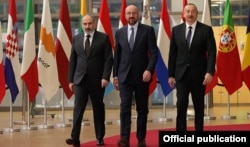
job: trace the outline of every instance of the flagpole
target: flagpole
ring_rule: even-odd
[[[43,90],[42,89],[41,87],[42,93],[42,98],[44,101],[44,124],[38,125],[38,128],[41,129],[52,129],[55,127],[52,125],[48,125],[47,122],[47,108],[46,110],[47,104],[47,100],[45,99],[45,95]]]
[[[64,104],[64,92],[62,88],[61,89],[62,93],[61,91],[62,95],[62,101],[61,99],[62,103],[62,123],[56,124],[56,127],[69,127],[73,126],[69,123],[65,123],[65,111],[64,107],[65,109]]]
[[[27,115],[28,113],[27,117],[27,121],[28,122],[24,123],[28,125],[21,127],[22,130],[36,130],[39,128],[35,126],[30,126],[30,124],[34,124],[34,122],[30,122],[30,100],[29,102],[30,98],[29,100],[29,95],[27,96],[27,88],[26,90],[22,90],[26,92],[23,92],[23,96],[28,98],[27,99],[26,101],[27,105]],[[24,96],[25,94],[26,96]]]
[[[14,121],[14,124],[19,125],[26,125],[27,123],[25,120],[25,105],[26,99],[24,98],[27,98],[27,92],[23,83],[22,81],[22,120],[20,121]]]
[[[10,127],[8,128],[4,128],[3,131],[4,133],[11,132],[20,132],[20,129],[18,128],[13,128],[13,105],[11,95],[10,98]]]
[[[163,112],[164,116],[158,119],[160,122],[167,121],[172,121],[172,118],[167,118],[166,115],[166,98],[163,94]]]
[[[209,98],[208,94],[205,95],[206,103],[206,115],[204,117],[205,120],[214,120],[217,118],[214,116],[210,116],[209,113]]]
[[[222,118],[223,119],[228,119],[226,120],[231,119],[236,119],[236,116],[231,116],[230,113],[230,96],[228,93],[228,104],[227,102],[228,114],[227,115],[223,115]]]
[[[32,122],[28,122],[26,120],[26,112],[25,107],[27,102],[29,102],[29,100],[27,94],[27,88],[25,88],[25,85],[23,81],[22,84],[22,120],[20,121],[15,121],[14,124],[19,125],[27,125],[27,123],[31,124],[30,123]],[[21,128],[22,130],[26,130],[27,128],[26,126],[22,126]],[[29,107],[27,104],[28,107],[27,112],[28,110],[29,112]],[[28,116],[29,114],[29,113],[28,111]],[[32,123],[34,123],[33,121]]]

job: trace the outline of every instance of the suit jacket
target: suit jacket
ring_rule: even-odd
[[[138,82],[142,82],[142,76],[144,71],[149,70],[152,74],[154,71],[157,60],[158,48],[157,48],[155,32],[153,27],[139,23],[138,26],[134,44],[132,51],[129,46],[128,39],[128,31],[127,33],[128,26],[124,26],[124,27],[116,31],[115,37],[116,41],[116,47],[114,55],[113,77],[118,77],[118,78],[121,83],[125,81],[128,74],[131,69],[133,71],[133,75],[137,83]]]
[[[88,74],[88,76],[93,84],[101,84],[101,79],[105,79],[109,81],[110,79],[111,72],[113,63],[113,57],[111,43],[110,43],[108,35],[101,32],[95,31],[91,45],[90,50],[89,56],[87,57],[85,53],[83,45],[84,39],[84,33],[79,34],[73,37],[72,47],[71,52],[69,68],[69,74],[68,78],[69,82],[73,82],[75,84],[79,84],[83,78],[85,74]]]
[[[215,70],[216,54],[216,45],[212,28],[210,26],[197,22],[195,30],[192,41],[189,49],[188,47],[185,40],[186,36],[186,25],[187,24],[183,23],[172,28],[172,37],[170,43],[169,61],[168,64],[169,77],[174,77],[176,80],[180,80],[183,76],[187,68],[190,68],[191,74],[195,76],[199,80],[203,80],[204,78],[205,73],[209,73],[213,75]]]

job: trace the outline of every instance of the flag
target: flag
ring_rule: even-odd
[[[58,75],[58,73],[56,63],[56,51],[54,42],[52,25],[50,9],[49,2],[49,0],[43,0],[43,8],[41,21],[40,36],[39,47],[38,56],[38,60],[37,65],[38,63],[38,69],[39,81],[44,92],[45,98],[48,101],[56,94],[59,88]]]
[[[82,32],[83,32],[82,27],[81,21],[83,16],[87,14],[87,0],[81,0],[81,1],[80,5],[81,4],[80,8],[80,12],[79,25],[79,33]]]
[[[3,53],[2,38],[1,23],[0,21],[0,105],[1,103],[4,98],[6,92],[5,87],[5,81],[4,68],[3,57]]]
[[[211,22],[210,9],[209,1],[208,0],[204,0],[204,2],[203,13],[201,22],[210,26],[211,26]]]
[[[108,34],[110,42],[111,42],[112,49],[114,50],[114,41],[112,29],[111,24],[109,13],[108,3],[107,0],[102,0],[101,3],[100,9],[98,22],[97,26],[97,30],[101,32],[103,32],[107,34]],[[105,93],[104,94],[105,96],[111,93],[114,89],[113,85],[110,81],[108,85],[105,89]]]
[[[232,94],[242,86],[242,85],[241,65],[240,61],[236,38],[234,30],[234,26],[232,16],[231,6],[230,5],[229,0],[226,1],[224,16],[222,31],[220,37],[217,59],[217,72],[218,76],[226,89],[230,95]]]
[[[12,103],[14,103],[18,94],[21,89],[20,67],[19,58],[18,38],[18,28],[17,24],[16,7],[15,0],[10,0],[9,7],[8,23],[7,34],[6,50],[5,67],[5,80],[8,87],[10,91],[11,95]]]
[[[35,37],[34,18],[34,13],[33,4],[32,0],[27,0],[27,8],[25,21],[25,25],[24,29],[25,31],[24,35],[23,54],[23,58],[21,68],[21,77],[25,84],[29,95],[29,101],[32,102],[35,98],[38,92],[39,85],[38,78],[37,60],[36,56]]]
[[[127,21],[125,17],[125,11],[126,7],[127,3],[126,5],[126,0],[122,0],[121,8],[120,12],[119,27],[120,28],[126,25],[127,25],[128,22]]]
[[[59,81],[63,90],[69,100],[73,94],[73,93],[69,88],[68,78],[69,58],[72,45],[72,35],[70,21],[69,12],[67,2],[67,0],[61,0],[60,11],[58,26],[56,44],[56,56],[57,66]]]
[[[210,13],[209,2],[208,0],[204,0],[204,2],[203,13],[201,22],[210,26],[211,26],[211,18]],[[207,85],[206,86],[205,94],[209,93],[218,83],[218,79],[216,71],[215,70],[215,74],[214,75],[211,83]]]
[[[143,3],[143,11],[141,23],[144,24],[151,26],[151,21],[150,8],[148,0],[144,0]],[[151,95],[153,93],[156,88],[157,84],[156,75],[156,71],[155,71],[152,76],[152,80],[149,87],[149,95]]]
[[[250,90],[250,77],[249,79],[250,71],[250,57],[249,59],[250,55],[250,9],[248,15],[248,20],[246,33],[245,40],[244,50],[242,63],[241,68],[242,66],[242,75],[244,83],[245,83],[249,90]]]
[[[181,17],[181,23],[185,22],[184,12],[184,8],[187,4],[187,0],[183,0],[183,9]]]
[[[168,67],[167,69],[168,61],[168,55],[167,57],[169,51],[170,39],[172,35],[171,32],[170,21],[169,23],[170,19],[168,12],[168,8],[167,5],[166,0],[162,0],[160,19],[158,34],[157,41],[158,49],[159,47],[158,54],[158,60],[156,66],[156,71],[157,77],[161,86],[164,96],[166,97],[172,90],[168,83]]]

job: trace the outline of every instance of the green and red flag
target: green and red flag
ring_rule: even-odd
[[[226,2],[224,14],[224,18],[222,30],[219,45],[217,59],[217,73],[219,78],[226,89],[230,95],[232,94],[239,89],[242,85],[241,66],[238,48],[237,46],[237,42],[235,33],[233,20],[232,15],[231,7],[229,1],[229,0],[226,1]]]

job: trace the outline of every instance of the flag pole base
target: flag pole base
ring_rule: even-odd
[[[186,119],[187,120],[194,120],[195,116],[193,115],[188,115]]]
[[[216,120],[216,117],[212,116],[204,116],[204,120]]]
[[[163,118],[158,118],[158,121],[161,122],[169,122],[174,120],[171,118],[161,117]]]
[[[47,125],[43,124],[45,125],[38,125],[38,129],[53,129],[55,127],[52,125]]]
[[[89,121],[89,119],[87,118],[83,118],[82,122],[83,121]],[[73,118],[68,119],[71,123],[73,120]]]
[[[88,121],[84,121],[80,124],[83,126],[90,126],[90,122]]]
[[[119,124],[120,124],[120,120],[116,120],[116,123]]]
[[[152,123],[153,121],[153,119],[147,119],[148,124],[149,123]]]
[[[106,120],[105,125],[112,125],[113,124],[112,121],[107,121]]]
[[[137,117],[138,116],[134,115],[130,117],[133,119],[137,119]]]
[[[29,124],[25,121],[15,121],[14,124],[17,125],[26,125]],[[30,124],[34,124],[34,122],[30,122]]]
[[[12,132],[20,132],[20,129],[18,128],[4,128],[3,131],[3,133]]]
[[[37,130],[39,128],[35,126],[24,126],[20,128],[22,129],[20,130]]]
[[[65,127],[71,127],[73,125],[69,123],[58,123],[60,124],[57,124],[54,126],[60,128]]]
[[[250,112],[247,113],[247,118],[249,118],[250,120]]]
[[[221,118],[225,120],[234,119],[236,119],[236,116],[227,115],[223,115]]]

